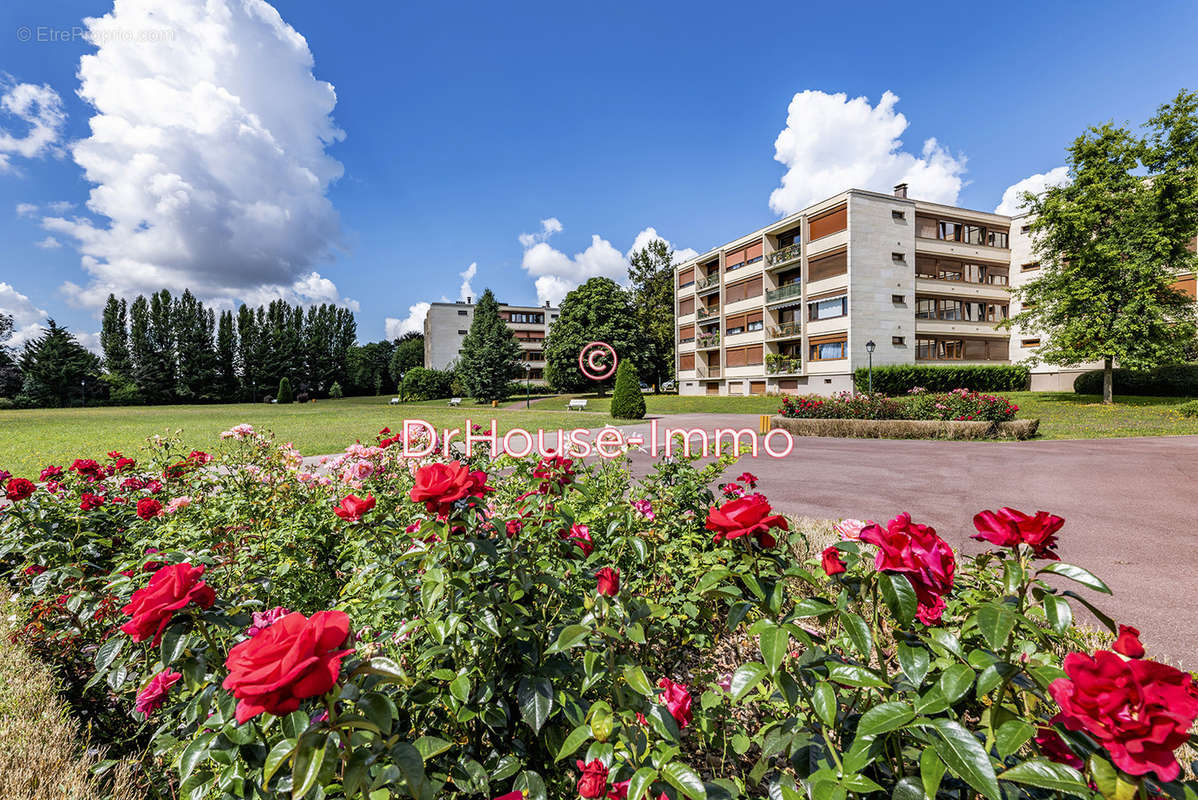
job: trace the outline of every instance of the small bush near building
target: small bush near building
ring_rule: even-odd
[[[974,421],[1002,422],[1014,419],[1019,408],[1002,397],[959,389],[944,393],[933,393],[917,388],[901,398],[864,394],[840,393],[830,397],[812,396],[784,397],[779,413],[782,417],[814,419],[907,420]]]
[[[626,358],[618,366],[611,404],[611,415],[618,419],[641,419],[645,416],[646,408],[645,401],[640,389],[640,382],[635,366]]]
[[[278,391],[278,403],[283,404],[288,404],[292,403],[294,398],[292,388],[289,379],[285,377],[280,380]]]
[[[947,392],[962,387],[977,392],[1027,391],[1030,385],[1030,369],[1021,365],[973,365],[951,366],[891,365],[873,368],[873,392],[889,395],[902,395],[917,387],[933,392]],[[857,391],[869,391],[869,368],[858,368],[853,375]]]
[[[403,382],[403,394],[405,399],[416,400],[429,400],[445,398],[452,396],[454,375],[452,371],[445,371],[422,367],[413,367],[406,372]]]
[[[1113,394],[1120,395],[1174,397],[1198,397],[1198,363],[1165,366],[1146,371],[1136,371],[1119,368],[1113,370]],[[1082,373],[1074,380],[1074,392],[1081,394],[1101,394],[1103,385],[1103,370],[1093,370]]]

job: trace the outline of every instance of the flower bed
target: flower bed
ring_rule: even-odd
[[[796,436],[847,438],[968,440],[1006,439],[1025,440],[1036,436],[1039,424],[1039,419],[1022,419],[1003,422],[914,420],[894,419],[877,420],[822,418],[812,419],[775,416],[771,417],[771,427],[783,429]]]
[[[293,448],[239,425],[212,456],[159,441],[142,464],[120,455],[45,470],[30,488],[9,476],[0,528],[0,573],[20,598],[17,638],[58,670],[71,706],[117,756],[140,756],[157,795],[174,797],[653,798],[921,798],[1194,797],[1195,787],[1174,756],[1198,713],[1192,676],[1146,658],[1133,629],[1115,625],[1091,601],[1108,587],[1086,570],[1058,561],[1054,552],[1064,521],[1046,513],[982,512],[973,519],[977,537],[996,549],[975,558],[960,557],[931,529],[900,513],[886,525],[845,521],[836,543],[804,561],[794,532],[747,473],[710,490],[728,464],[668,460],[635,482],[624,463],[579,463],[563,457],[404,460],[390,431],[330,462],[321,476],[306,472]],[[1080,605],[1119,634],[1112,650],[1087,651],[1071,620]],[[727,672],[716,668],[715,652],[740,654]]]
[[[778,413],[781,417],[807,419],[906,420],[968,421],[1005,422],[1015,419],[1018,407],[1002,397],[960,389],[945,393],[930,393],[917,387],[901,398],[875,394],[843,392],[828,397],[815,395],[797,396],[785,396]]]

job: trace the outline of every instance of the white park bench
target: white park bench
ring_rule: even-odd
[[[396,405],[400,404],[400,399],[397,397],[395,397],[390,399],[390,401],[389,401],[391,405]]]
[[[448,402],[448,406],[452,407],[456,407],[460,406],[462,398],[458,397],[453,397]]]
[[[587,399],[571,399],[568,403],[567,410],[585,410],[587,406]]]

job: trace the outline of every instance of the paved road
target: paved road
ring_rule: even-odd
[[[1198,669],[1198,436],[1093,440],[1010,442],[949,442],[796,437],[793,454],[784,459],[746,458],[740,463],[761,478],[760,487],[776,507],[788,513],[823,518],[853,517],[883,521],[904,510],[917,520],[931,525],[956,548],[977,553],[983,545],[969,540],[976,511],[1008,506],[1027,511],[1047,510],[1067,519],[1059,537],[1061,559],[1088,568],[1109,584],[1115,594],[1096,603],[1118,621],[1137,626],[1151,655]],[[673,415],[658,419],[662,427],[757,427],[756,415]],[[639,465],[648,463],[648,456],[637,456]],[[647,425],[628,430],[647,431]]]

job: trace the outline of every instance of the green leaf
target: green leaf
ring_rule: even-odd
[[[915,616],[917,608],[917,600],[913,587],[905,575],[884,573],[879,577],[879,586],[884,602],[891,612],[902,625],[910,625]]]
[[[812,695],[814,710],[824,724],[830,727],[835,727],[837,714],[837,703],[835,691],[827,681],[819,681],[814,688]]]
[[[422,760],[427,761],[427,760],[447,751],[453,746],[451,742],[439,738],[434,736],[425,735],[420,737],[412,743],[421,756]]]
[[[1067,599],[1056,595],[1044,595],[1043,604],[1047,620],[1057,634],[1063,634],[1072,625],[1072,611]]]
[[[573,730],[566,738],[560,748],[555,758],[555,763],[573,754],[587,739],[591,738],[591,733],[589,725],[584,722],[573,729]]]
[[[832,682],[851,687],[870,687],[877,688],[886,687],[887,683],[870,670],[860,666],[848,664],[834,664],[829,669],[828,679]]]
[[[462,673],[449,683],[450,693],[458,700],[463,703],[467,702],[471,693],[471,682],[468,675]]]
[[[705,786],[697,773],[688,766],[680,762],[670,762],[661,768],[661,775],[669,784],[692,800],[706,800],[707,794]]]
[[[1015,613],[1005,604],[990,603],[980,607],[974,617],[980,631],[992,650],[999,651],[1005,644],[1016,622]]]
[[[839,614],[839,619],[855,649],[864,657],[868,658],[872,648],[872,635],[868,624],[859,615],[847,610],[842,610]]]
[[[97,672],[105,672],[111,665],[119,655],[123,648],[126,640],[123,636],[118,636],[107,640],[98,648],[94,660],[94,664]]]
[[[424,769],[423,759],[420,753],[413,745],[401,742],[391,748],[391,759],[403,775],[408,787],[409,794],[414,798],[432,798],[432,787],[428,784]]]
[[[625,668],[624,673],[625,680],[632,689],[643,696],[650,697],[654,696],[656,692],[645,675],[641,667],[633,665]]]
[[[990,800],[1001,800],[1001,794],[989,755],[978,740],[957,722],[947,719],[936,719],[930,726],[938,736],[935,740],[936,752],[948,767],[978,792]]]
[[[162,662],[164,666],[170,666],[183,652],[187,644],[187,636],[182,625],[175,625],[168,628],[163,635],[160,646]]]
[[[1034,758],[1016,765],[997,776],[999,779],[1057,792],[1072,794],[1081,797],[1089,797],[1089,790],[1083,777],[1079,771],[1067,765],[1053,762],[1042,758]]]
[[[181,781],[186,781],[194,769],[207,758],[209,744],[216,735],[215,730],[201,735],[190,742],[184,749],[180,757],[180,764],[179,768]]]
[[[297,743],[291,739],[285,739],[276,743],[268,754],[265,762],[263,774],[263,786],[267,785],[278,770],[292,755],[295,751]]]
[[[946,669],[941,675],[938,681],[938,685],[943,696],[950,703],[954,703],[964,695],[973,683],[975,673],[969,665],[963,664],[954,664]]]
[[[538,733],[547,720],[553,707],[553,685],[548,678],[541,677],[533,679],[522,678],[517,688],[517,697],[522,717],[527,724],[533,729],[534,733]]]
[[[549,655],[566,650],[579,645],[585,640],[589,633],[589,628],[579,624],[572,624],[563,628],[554,644],[545,650],[545,655]]]
[[[834,606],[819,598],[807,598],[796,603],[790,617],[795,619],[822,615],[835,610]]]
[[[1095,606],[1089,600],[1070,590],[1061,593],[1061,595],[1073,598],[1081,603],[1106,627],[1113,633],[1117,633],[1117,625],[1113,619]]]
[[[900,643],[897,648],[897,654],[900,666],[908,679],[916,689],[920,687],[929,670],[930,664],[930,655],[924,648],[912,646],[905,643]]]
[[[897,701],[892,701],[879,704],[871,708],[862,715],[858,724],[857,731],[858,737],[875,735],[888,732],[902,727],[916,717],[915,712],[908,703]]]
[[[891,796],[891,800],[924,800],[924,791],[921,782],[913,776],[907,776],[895,783]]]
[[[761,681],[768,674],[768,669],[765,665],[758,662],[748,662],[737,669],[732,676],[730,690],[734,700],[739,701]]]
[[[327,738],[323,736],[313,736],[309,735],[302,738],[295,754],[292,769],[292,800],[298,800],[306,796],[316,785],[324,759],[325,749]]]
[[[995,742],[998,754],[1001,758],[1005,758],[1017,752],[1035,733],[1035,727],[1021,719],[1012,719],[1001,724],[995,733]]]
[[[920,774],[925,796],[931,800],[936,800],[942,778],[946,768],[943,762],[937,754],[934,748],[929,746],[922,751],[920,759]]]
[[[513,783],[513,790],[527,792],[527,800],[546,800],[547,796],[546,790],[543,779],[536,771],[527,770],[519,774]]]
[[[641,800],[641,798],[648,790],[658,775],[657,770],[651,767],[642,767],[635,772],[629,783],[627,800]]]
[[[1093,590],[1107,594],[1111,594],[1110,588],[1101,580],[1088,571],[1080,567],[1062,562],[1053,562],[1039,569],[1037,575],[1048,574],[1060,575],[1076,582]]]
[[[776,673],[778,669],[785,660],[789,649],[790,638],[787,630],[772,622],[762,621],[765,623],[760,631],[759,638],[759,645],[764,660],[771,674]]]
[[[356,699],[356,705],[366,718],[372,722],[379,730],[385,733],[390,731],[393,720],[397,712],[393,702],[385,695],[375,692],[367,692]]]

